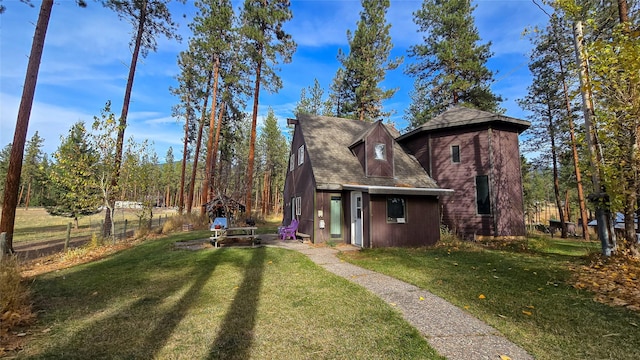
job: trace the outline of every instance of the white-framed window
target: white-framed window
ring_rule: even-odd
[[[387,196],[387,223],[406,223],[406,202],[405,198],[396,196]]]
[[[289,170],[289,171],[293,171],[295,168],[295,153],[292,153],[290,157]]]
[[[298,149],[298,165],[302,165],[304,162],[304,145],[301,145]]]
[[[300,216],[301,214],[301,197],[296,197],[295,200],[295,215]]]
[[[386,145],[383,143],[378,143],[374,145],[374,159],[379,160],[385,160],[386,158]]]

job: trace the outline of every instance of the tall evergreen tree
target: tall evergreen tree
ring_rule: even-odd
[[[50,176],[52,196],[46,209],[50,215],[74,218],[76,227],[80,216],[96,213],[101,202],[100,190],[96,182],[95,173],[96,167],[100,159],[97,153],[91,146],[88,140],[88,135],[84,123],[78,122],[72,126],[67,137],[61,139],[61,144],[53,155],[55,162],[51,167]]]
[[[480,37],[474,23],[472,13],[475,8],[469,0],[425,0],[421,8],[413,14],[414,20],[423,34],[424,43],[411,46],[408,54],[417,60],[406,68],[406,73],[416,78],[414,91],[412,95],[412,103],[406,117],[413,126],[423,123],[447,109],[450,105],[461,104],[492,112],[500,112],[499,103],[502,99],[491,91],[490,84],[493,80],[493,73],[486,67],[486,63],[492,54],[490,50],[490,42],[479,46]]]
[[[347,116],[363,121],[374,121],[389,115],[383,111],[382,102],[392,97],[398,89],[380,89],[380,84],[384,79],[387,71],[396,69],[402,61],[400,57],[389,61],[389,55],[393,47],[389,33],[391,25],[386,22],[386,12],[390,5],[390,0],[363,0],[361,14],[353,36],[348,29],[347,36],[350,48],[348,56],[339,51],[338,57],[345,69],[343,82],[346,98],[344,99]]]
[[[262,212],[264,216],[273,213],[280,199],[278,197],[284,188],[284,174],[286,174],[286,169],[288,157],[287,142],[277,123],[277,119],[272,109],[269,110],[259,137],[259,143],[264,157],[263,162],[263,168],[264,172],[263,181],[263,194],[262,198],[263,202]]]
[[[324,98],[324,91],[320,85],[319,81],[315,78],[313,87],[310,86],[301,90],[301,94],[299,102],[297,103],[294,111],[296,115],[299,114],[322,115],[330,115],[329,110],[331,106],[329,100]]]
[[[2,213],[0,219],[0,233],[5,232],[7,244],[5,252],[13,253],[13,234],[16,208],[18,204],[18,191],[21,174],[24,149],[29,120],[36,88],[38,74],[51,12],[54,4],[53,0],[43,0],[41,5],[33,39],[19,108],[16,123],[10,158],[4,185]],[[82,0],[76,0],[77,6],[86,7],[86,2]],[[0,14],[6,10],[4,6],[0,5]]]
[[[22,173],[22,193],[26,192],[24,196],[24,201],[25,209],[28,209],[31,200],[31,196],[33,192],[41,183],[43,176],[41,172],[41,165],[43,158],[43,154],[41,149],[43,145],[44,139],[40,137],[37,130],[27,144],[25,152]]]
[[[119,117],[118,134],[115,155],[115,172],[112,178],[113,187],[117,186],[124,145],[124,136],[135,74],[139,56],[146,57],[149,51],[155,51],[157,47],[156,36],[163,35],[169,39],[175,38],[179,40],[180,36],[176,34],[177,26],[173,21],[167,5],[169,0],[103,0],[104,5],[114,11],[122,18],[130,19],[134,26],[135,30],[132,42],[133,50],[120,118]],[[103,231],[105,235],[109,234],[111,227],[111,219],[108,211],[105,219]]]
[[[4,198],[4,188],[8,170],[10,157],[11,153],[12,144],[10,143],[0,150],[0,196]]]
[[[217,113],[224,111],[218,105],[220,96],[219,92],[221,87],[220,79],[223,75],[224,70],[232,66],[233,58],[232,46],[236,39],[233,23],[235,18],[231,2],[227,0],[202,0],[195,3],[198,11],[190,27],[194,33],[193,48],[196,62],[201,63],[200,68],[207,73],[208,78],[206,96],[204,100],[205,108],[209,96],[211,96],[211,110],[207,113],[203,108],[201,120],[204,120],[204,115],[209,114],[209,126],[206,149],[206,158],[204,162],[205,175],[203,181],[201,190],[202,194],[202,203],[209,201],[213,192],[212,186],[214,179],[215,156],[214,145],[217,128],[215,124]]]
[[[346,109],[347,95],[347,90],[345,87],[345,69],[339,68],[336,72],[329,90],[328,107],[328,111],[324,111],[328,114],[337,117],[347,117]]]
[[[252,205],[252,190],[255,150],[259,97],[261,86],[271,91],[278,91],[282,86],[281,80],[277,75],[275,65],[280,62],[289,63],[297,46],[291,36],[284,31],[283,25],[292,18],[289,0],[245,0],[240,20],[243,25],[240,30],[246,41],[245,51],[251,68],[255,75],[253,99],[252,122],[249,140],[249,148],[247,172],[246,209],[247,215],[251,217]]]

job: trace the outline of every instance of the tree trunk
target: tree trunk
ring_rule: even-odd
[[[262,56],[262,44],[260,44],[259,53],[259,58],[256,67],[255,85],[252,118],[252,124],[250,138],[248,161],[247,178],[246,201],[246,207],[247,217],[251,218],[252,204],[251,205],[252,200],[251,196],[252,194],[255,148],[257,121],[260,84],[261,78]]]
[[[31,187],[32,180],[30,179],[28,183],[27,190],[27,192],[25,200],[25,210],[28,210],[29,205],[30,201]]]
[[[584,53],[582,21],[575,21],[573,28],[573,32],[575,44],[575,51],[579,73],[580,85],[587,143],[592,172],[592,181],[594,189],[594,193],[591,197],[594,199],[596,207],[596,216],[598,236],[601,242],[602,254],[605,256],[611,256],[615,246],[611,240],[605,205],[606,193],[601,186],[601,166],[600,168],[601,159],[597,144],[597,139],[593,123],[594,110],[589,77],[587,58]]]
[[[619,15],[619,19],[621,24],[629,22],[628,13],[628,5],[626,0],[619,0],[617,1],[618,5]]]
[[[198,135],[197,137],[194,158],[191,175],[191,181],[189,185],[189,191],[187,205],[187,213],[191,214],[192,206],[194,199],[194,194],[197,170],[198,161],[202,138],[203,133],[204,121],[206,118],[206,112],[207,111],[203,110],[201,119],[199,123]],[[203,105],[203,109],[206,109],[208,97],[209,96],[205,96],[204,104]],[[207,93],[210,91],[207,89]],[[209,85],[206,86],[209,87]]]
[[[588,221],[587,209],[584,194],[580,168],[579,163],[579,158],[575,133],[575,128],[572,113],[572,107],[570,101],[568,86],[566,80],[563,57],[558,48],[557,48],[560,71],[562,76],[563,90],[567,115],[571,145],[574,170],[576,178],[578,198],[581,219],[582,221],[582,238],[587,241],[589,240]],[[558,43],[558,39],[556,29],[554,25],[554,37]]]
[[[222,123],[223,116],[226,110],[226,103],[222,102],[220,107],[216,129],[215,139],[214,139],[211,163],[211,168],[210,168],[212,176],[210,180],[209,187],[209,191],[213,194],[217,188],[217,184],[216,184],[219,180],[220,175],[216,172],[218,159],[217,160],[217,155],[219,146]]]
[[[207,154],[205,164],[205,174],[202,186],[203,197],[206,196],[206,200],[202,203],[207,203],[212,199],[211,186],[212,176],[213,178],[212,169],[213,142],[215,123],[215,118],[217,103],[217,93],[219,73],[220,64],[218,56],[215,56],[214,62],[213,77],[212,100],[207,147]]]
[[[21,184],[17,202],[16,205],[16,207],[20,207],[19,206],[22,201],[22,199],[24,191],[24,184]]]
[[[565,219],[563,208],[560,197],[559,182],[556,148],[555,139],[555,126],[553,122],[553,112],[548,108],[549,128],[549,132],[551,143],[552,160],[553,172],[553,178],[554,192],[556,204],[560,220],[561,226],[561,238],[567,238],[567,225]]]
[[[124,145],[124,137],[132,89],[138,59],[145,27],[147,12],[147,1],[143,0],[141,8],[135,42],[131,60],[127,83],[126,86],[121,114],[119,121],[118,132],[116,144],[113,175],[111,181],[111,186],[114,190],[117,187],[119,179]],[[105,216],[103,232],[105,237],[110,235],[114,236],[116,235],[111,233],[112,228],[111,223],[112,219],[108,211]],[[107,200],[110,204],[115,204],[115,199],[112,198]]]
[[[53,5],[53,0],[42,0],[27,67],[21,100],[19,107],[5,183],[2,211],[0,222],[0,233],[6,232],[6,253],[13,253],[13,236],[18,195],[25,143],[30,115],[32,107],[40,64],[49,21]]]
[[[179,201],[178,208],[179,214],[183,214],[184,204],[184,193],[185,179],[186,163],[188,159],[187,154],[189,138],[189,111],[187,111],[185,117],[185,133],[183,150],[183,154],[181,168],[181,176],[179,194]]]

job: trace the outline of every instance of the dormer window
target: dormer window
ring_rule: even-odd
[[[379,160],[386,160],[386,145],[382,143],[376,143],[374,147],[374,159]]]

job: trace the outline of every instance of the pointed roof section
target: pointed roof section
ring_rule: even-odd
[[[398,138],[399,134],[396,129],[391,129],[383,124],[381,120],[379,120],[372,123],[364,123],[370,125],[361,132],[354,136],[353,140],[349,146],[349,148],[353,148],[356,145],[360,143],[365,141],[369,134],[375,130],[377,126],[382,126],[392,139]]]
[[[524,120],[484,111],[465,107],[459,105],[453,107],[411,131],[399,137],[397,140],[401,140],[421,132],[433,132],[433,131],[486,124],[501,124],[506,125],[514,129],[519,133],[530,127],[530,122]]]
[[[373,127],[371,123],[348,119],[300,114],[297,124],[300,128],[317,188],[323,189],[341,189],[348,185],[439,189],[436,183],[428,175],[415,158],[405,152],[397,142],[393,141],[395,168],[395,176],[391,178],[375,178],[367,177],[358,159],[349,148],[363,139]]]

